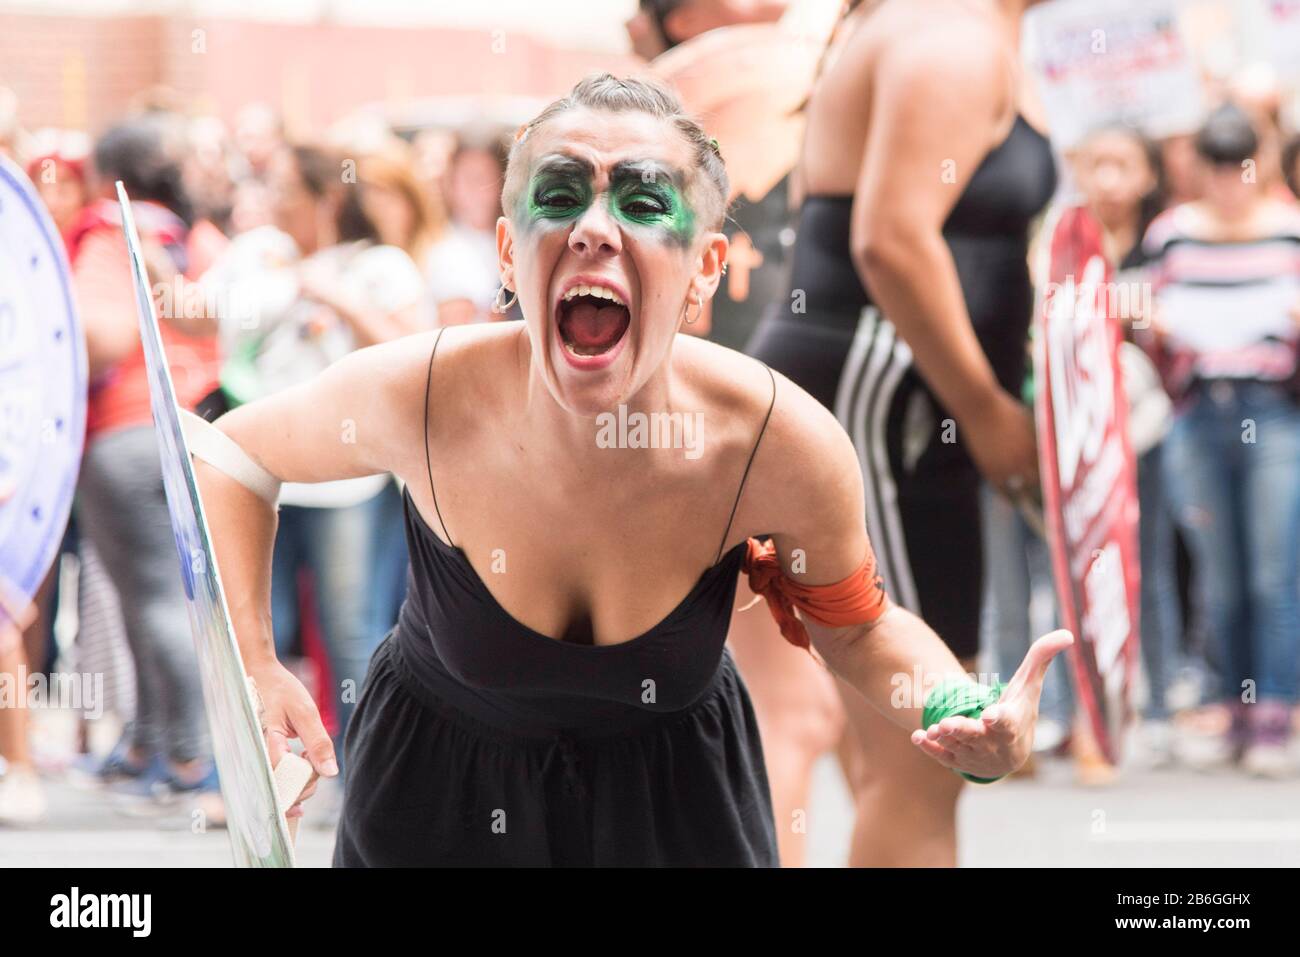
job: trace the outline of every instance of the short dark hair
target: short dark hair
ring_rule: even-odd
[[[94,145],[93,163],[99,177],[111,182],[121,180],[133,201],[151,201],[166,207],[188,225],[193,223],[193,207],[184,185],[181,163],[173,139],[174,131],[169,125],[169,117],[157,114],[145,114],[122,122],[106,130]]]
[[[1196,135],[1195,146],[1198,154],[1208,162],[1218,165],[1238,165],[1256,154],[1259,148],[1259,137],[1248,115],[1235,103],[1226,103],[1213,110]]]
[[[639,0],[639,7],[649,15],[655,23],[663,41],[668,49],[672,49],[682,41],[670,35],[667,24],[667,17],[685,2],[684,0]]]
[[[340,202],[335,224],[341,242],[367,241],[380,242],[378,229],[365,212],[361,202],[360,191],[354,184],[345,184],[342,177],[345,159],[342,155],[318,145],[298,143],[289,147],[298,174],[307,190],[315,197],[322,198],[341,189]]]

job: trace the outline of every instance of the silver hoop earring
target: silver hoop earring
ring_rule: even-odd
[[[694,301],[697,307],[697,311],[695,317],[691,319],[689,313],[691,302],[689,299],[687,302],[683,313],[685,324],[693,324],[699,319],[702,314],[702,303],[697,295]]]
[[[502,303],[502,294],[507,291],[504,283],[498,290],[492,304],[494,311],[501,314],[505,314],[516,302],[518,297],[516,292],[511,292],[509,301]]]

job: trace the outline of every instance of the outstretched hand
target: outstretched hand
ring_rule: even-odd
[[[954,716],[912,733],[911,741],[924,752],[946,767],[980,778],[998,778],[1015,771],[1026,761],[1031,751],[1040,698],[1046,672],[1053,658],[1073,643],[1073,637],[1069,631],[1057,630],[1041,637],[1034,642],[1021,665],[1004,690],[999,700],[987,708],[976,719]]]

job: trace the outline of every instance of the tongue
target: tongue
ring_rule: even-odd
[[[599,306],[591,302],[584,301],[576,303],[569,309],[564,323],[566,336],[572,345],[589,352],[607,350],[617,342],[623,333],[628,314],[624,307],[612,304]]]

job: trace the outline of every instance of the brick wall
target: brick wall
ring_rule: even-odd
[[[293,125],[318,130],[360,104],[451,94],[491,93],[546,96],[560,93],[585,73],[598,68],[623,73],[637,69],[635,59],[612,54],[559,49],[532,37],[482,30],[402,29],[322,23],[300,24],[151,16],[110,18],[0,14],[0,86],[10,86],[19,96],[22,122],[30,129],[49,125],[101,130],[124,114],[134,97],[158,84],[173,88],[190,106],[231,120],[242,104],[261,100],[284,110]]]

